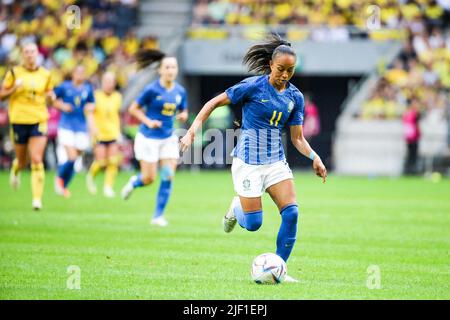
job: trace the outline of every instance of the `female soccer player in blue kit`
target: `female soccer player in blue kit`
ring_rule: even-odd
[[[91,143],[89,133],[93,138],[96,133],[95,123],[93,118],[94,102],[93,88],[86,80],[85,66],[79,65],[73,71],[71,81],[65,81],[54,90],[57,98],[56,103],[57,107],[63,111],[58,126],[58,144],[64,147],[65,155],[63,162],[59,158],[60,163],[55,181],[55,192],[59,195],[66,197],[70,197],[68,186],[75,173],[74,165],[76,160],[81,153],[89,148]]]
[[[243,103],[243,113],[241,133],[233,153],[232,174],[234,187],[238,196],[233,199],[229,210],[223,220],[224,232],[231,232],[237,221],[241,227],[251,231],[257,231],[262,224],[263,217],[261,197],[264,192],[268,192],[280,211],[281,223],[277,238],[277,254],[287,262],[296,240],[298,215],[298,209],[292,173],[286,161],[281,140],[282,129],[286,126],[290,127],[291,141],[299,152],[313,160],[313,170],[326,182],[327,171],[319,156],[314,152],[304,137],[302,129],[304,113],[304,101],[302,93],[289,82],[294,73],[296,62],[296,54],[290,44],[275,34],[267,42],[251,47],[244,58],[244,63],[248,65],[248,69],[262,75],[245,79],[209,101],[202,108],[187,133],[179,142],[183,152],[192,144],[196,132],[207,119],[215,108],[225,105]],[[291,277],[286,276],[285,282],[298,282]]]
[[[136,176],[132,176],[128,182],[123,188],[121,194],[124,199],[128,199],[134,189],[151,184],[155,180],[159,164],[161,180],[157,197],[155,211],[151,221],[151,225],[166,226],[168,223],[164,216],[164,211],[172,191],[172,182],[176,169],[179,156],[179,148],[177,135],[173,135],[173,128],[174,120],[185,122],[188,116],[186,90],[175,81],[178,73],[178,65],[175,57],[168,56],[157,50],[146,50],[138,52],[137,59],[142,68],[154,62],[160,62],[158,70],[160,77],[146,86],[136,100],[129,108],[129,112],[141,122],[139,131],[135,138],[134,145],[135,157],[140,163],[141,173]]]

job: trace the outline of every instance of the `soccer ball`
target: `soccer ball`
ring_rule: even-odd
[[[252,280],[259,284],[276,284],[281,283],[284,279],[286,275],[287,271],[287,267],[285,262],[282,258],[277,255],[273,253],[265,253],[256,257],[253,261],[251,271]]]

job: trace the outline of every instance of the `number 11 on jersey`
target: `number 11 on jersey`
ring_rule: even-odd
[[[281,118],[282,114],[281,110],[278,114],[278,118],[277,115],[277,111],[275,110],[274,109],[273,114],[269,122],[270,124],[271,125],[278,126],[278,123]],[[275,124],[273,123],[274,121],[275,120]],[[276,120],[274,119],[276,118]]]

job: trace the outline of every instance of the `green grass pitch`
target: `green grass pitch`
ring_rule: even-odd
[[[53,192],[53,173],[48,173],[43,211],[36,213],[31,210],[29,174],[23,172],[21,189],[15,193],[8,187],[8,172],[0,172],[0,299],[450,299],[449,253],[450,245],[450,181],[445,179],[436,184],[423,178],[373,179],[330,176],[325,186],[312,172],[295,174],[300,213],[298,239],[288,264],[289,274],[301,280],[298,284],[286,283],[274,286],[263,286],[253,283],[250,278],[250,266],[253,258],[260,253],[275,251],[275,242],[280,220],[278,212],[268,195],[264,195],[264,224],[257,233],[247,232],[238,227],[229,235],[221,230],[221,218],[228,208],[233,193],[230,171],[192,173],[183,170],[176,175],[173,195],[166,211],[170,226],[166,228],[150,227],[149,220],[153,210],[157,184],[136,191],[127,203],[119,198],[107,199],[100,195],[90,196],[85,188],[84,174],[77,175],[71,187],[73,197],[67,200],[57,197]],[[78,266],[80,270],[80,290],[67,288],[69,266]],[[380,289],[369,289],[367,284],[370,265],[379,266]],[[121,173],[116,184],[117,191],[126,181],[131,173]]]

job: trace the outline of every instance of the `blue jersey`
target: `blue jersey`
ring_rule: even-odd
[[[175,85],[171,90],[168,90],[161,85],[159,79],[157,79],[145,87],[136,100],[138,105],[145,109],[146,116],[153,120],[158,120],[162,122],[162,126],[159,128],[150,128],[142,123],[139,130],[146,138],[163,139],[170,137],[173,132],[173,127],[176,111],[182,111],[187,109],[187,98],[185,89],[176,82]]]
[[[64,81],[63,83],[54,89],[57,98],[62,99],[64,103],[69,103],[72,107],[72,112],[62,112],[58,127],[69,130],[76,132],[87,132],[87,124],[84,111],[87,103],[95,103],[92,86],[88,83],[84,83],[78,87],[74,85],[72,81]]]
[[[285,160],[285,156],[281,140],[282,134],[282,129],[287,125],[302,125],[304,116],[304,99],[302,94],[294,85],[287,83],[286,89],[280,93],[270,84],[268,75],[264,75],[247,78],[232,87],[227,89],[226,93],[232,104],[242,103],[243,105],[241,132],[236,147],[233,149],[232,156],[237,157],[246,163],[255,165],[270,164],[281,160]]]

